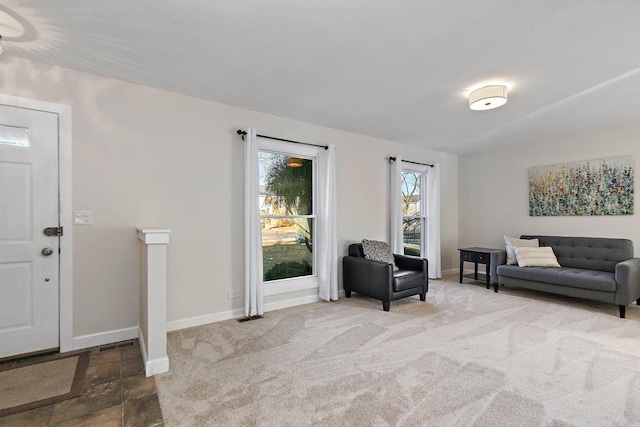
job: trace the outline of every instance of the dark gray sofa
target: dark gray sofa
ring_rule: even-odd
[[[541,246],[550,246],[553,250],[562,268],[544,267],[520,267],[516,265],[506,265],[506,251],[495,251],[491,253],[491,280],[494,285],[494,291],[498,292],[498,285],[515,286],[574,297],[613,303],[618,305],[621,319],[625,317],[625,307],[635,301],[640,305],[640,258],[634,258],[633,243],[627,239],[522,235],[522,239],[538,239]]]

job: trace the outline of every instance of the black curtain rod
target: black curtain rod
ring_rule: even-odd
[[[433,164],[429,164],[412,161],[402,159],[401,161],[403,162],[420,165],[431,167],[432,167],[436,166]],[[396,158],[394,157],[389,157],[389,162],[390,164],[396,161]]]
[[[321,145],[315,144],[296,141],[290,140],[274,137],[263,135],[258,134],[257,136],[260,137],[275,140],[292,143],[305,145],[319,147],[323,148],[327,151],[329,147],[326,145]],[[242,130],[237,130],[237,134],[241,135],[242,139],[245,140],[245,135],[246,137],[247,132]]]

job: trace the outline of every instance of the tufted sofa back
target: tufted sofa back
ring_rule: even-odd
[[[632,258],[634,254],[633,245],[632,241],[627,239],[576,237],[548,236],[529,235],[522,235],[521,239],[539,239],[540,246],[548,246],[552,248],[557,258],[559,263],[562,267],[614,272],[616,263]]]

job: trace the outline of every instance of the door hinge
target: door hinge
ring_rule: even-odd
[[[54,227],[44,228],[43,233],[47,236],[63,236],[63,227],[61,226],[59,227]]]

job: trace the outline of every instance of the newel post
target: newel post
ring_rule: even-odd
[[[167,372],[169,368],[169,359],[167,353],[167,247],[171,230],[161,229],[137,228],[137,235],[140,242],[140,299],[139,340],[147,377],[160,373]]]

